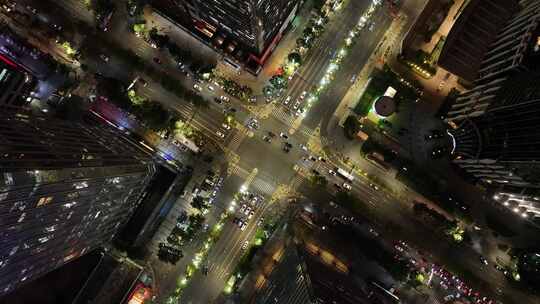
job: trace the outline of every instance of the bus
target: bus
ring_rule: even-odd
[[[353,182],[354,178],[355,177],[346,171],[346,170],[339,168],[338,167],[336,171],[339,176],[349,181],[349,182]]]

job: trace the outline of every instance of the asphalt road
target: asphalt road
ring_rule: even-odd
[[[229,147],[239,158],[239,163],[235,165],[232,175],[238,184],[255,167],[259,172],[253,182],[253,191],[271,194],[280,183],[299,187],[302,193],[317,202],[324,203],[305,182],[305,178],[294,171],[293,166],[303,167],[307,172],[313,168],[325,175],[339,163],[331,158],[325,163],[306,164],[301,159],[309,154],[301,149],[299,145],[305,145],[317,126],[325,124],[350,85],[350,80],[364,65],[390,24],[390,18],[381,9],[374,14],[374,31],[363,30],[328,90],[320,96],[320,100],[307,114],[300,129],[286,139],[279,139],[279,132],[288,132],[295,118],[289,114],[291,103],[284,112],[281,105],[273,110],[269,118],[260,120],[261,128],[252,131],[253,137],[243,127],[226,132],[224,139],[217,135],[217,131],[223,131],[223,107],[213,102],[213,98],[223,93],[209,91],[207,85],[203,86],[203,96],[210,100],[210,108],[198,111],[192,121],[193,125],[201,130],[208,138],[225,148]],[[479,282],[491,291],[498,288],[505,290],[505,295],[524,303],[537,303],[532,299],[510,287],[500,273],[480,263],[473,250],[466,247],[458,247],[441,241],[439,236],[434,234],[431,229],[420,224],[416,221],[407,202],[399,201],[383,191],[375,190],[364,177],[356,176],[351,190],[374,214],[373,218],[382,231],[390,222],[392,227],[400,227],[388,233],[416,244],[442,263],[446,261],[458,261],[478,277],[490,284]],[[227,224],[220,239],[211,250],[207,262],[211,270],[207,277],[197,273],[184,293],[184,298],[195,303],[206,303],[217,296],[223,289],[224,284],[242,254],[242,244],[254,236],[257,221],[271,206],[267,203],[258,210],[245,231],[241,231],[231,223]],[[354,26],[370,1],[347,1],[347,7],[340,13],[338,22],[330,22],[317,47],[309,55],[299,73],[292,81],[284,97],[291,95],[292,101],[319,81],[335,50],[339,47],[348,31]],[[165,55],[154,49],[128,31],[121,13],[119,18],[115,16],[110,33],[97,33],[98,39],[106,39],[133,50],[148,62],[157,56],[161,58]],[[141,89],[142,94],[175,109],[185,117],[192,117],[194,110],[192,106],[170,94],[147,78],[149,86]],[[127,81],[133,79],[136,74],[123,59],[112,56],[109,62],[100,61],[98,52],[86,61],[92,68]],[[64,13],[66,18],[76,18],[89,24],[93,22],[92,16],[74,0],[63,0],[61,9],[55,10],[56,14]],[[155,67],[177,78],[179,83],[189,89],[194,85],[167,59]],[[231,103],[237,110],[237,121],[242,124],[255,115],[237,100],[232,99]],[[162,277],[169,287],[162,289],[172,291],[177,275],[176,271],[174,276]],[[278,135],[271,144],[264,142],[262,138],[269,130]],[[281,150],[284,140],[294,146],[289,154]],[[331,188],[335,183],[342,185],[340,178],[329,176]],[[223,197],[231,196],[232,187]],[[222,199],[220,204],[227,205],[226,199]]]

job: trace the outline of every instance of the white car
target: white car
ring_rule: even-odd
[[[250,210],[249,214],[248,215],[248,219],[251,219],[252,218],[254,214],[254,210]]]
[[[283,132],[281,132],[280,135],[280,137],[285,138],[283,139],[288,139],[288,136]]]
[[[201,86],[197,84],[194,84],[193,88],[199,92],[203,91],[202,90]]]
[[[242,250],[246,250],[249,244],[249,242],[247,241],[245,241],[242,246],[242,248],[241,246]]]
[[[215,90],[213,86],[210,85],[207,87],[209,91],[213,92]]]
[[[328,173],[333,176],[336,176],[337,174],[335,171],[331,170],[329,170]]]
[[[303,91],[301,95],[300,96],[301,101],[302,100],[306,97],[307,93],[307,91]]]
[[[246,229],[247,225],[244,221],[241,221],[239,225],[240,225],[240,230],[242,231]]]
[[[343,183],[343,185],[342,186],[346,189],[350,191],[351,189],[352,191],[352,186],[347,183]]]
[[[222,126],[224,129],[229,130],[231,129],[231,126],[225,123],[223,123]]]
[[[294,103],[293,108],[295,110],[297,110],[298,109],[300,105],[300,101],[298,100]]]
[[[288,96],[284,101],[284,105],[288,105],[291,100],[291,96]]]
[[[221,97],[220,95],[220,100],[224,101],[225,102],[231,101],[230,100],[230,98],[226,96],[222,95]]]
[[[246,216],[250,216],[249,215],[252,210],[251,207],[247,206],[244,211],[244,213]]]
[[[307,146],[306,146],[302,144],[301,146],[300,144],[301,149],[307,152],[308,150]]]
[[[245,204],[243,204],[240,209],[240,212],[243,213],[246,209],[247,205]]]
[[[216,135],[220,137],[220,138],[224,138],[225,136],[222,132],[218,131],[216,131]]]

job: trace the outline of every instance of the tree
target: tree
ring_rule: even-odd
[[[168,36],[166,35],[159,34],[156,28],[152,28],[149,33],[149,38],[156,44],[157,48],[161,49],[162,48],[168,44],[170,40]]]
[[[201,229],[205,219],[201,214],[193,214],[188,217],[189,225],[188,232],[191,236],[197,231]]]
[[[145,101],[139,109],[141,116],[143,120],[150,129],[157,131],[165,129],[169,125],[170,114],[159,102],[153,101]]]
[[[193,129],[190,125],[183,121],[179,119],[177,119],[174,121],[173,132],[176,134],[180,134],[185,137],[187,138],[191,138],[192,137],[194,133]]]
[[[197,209],[200,210],[207,208],[207,205],[204,200],[201,196],[195,196],[191,202],[191,205],[192,207]]]
[[[300,65],[302,61],[301,55],[297,52],[293,52],[288,55],[288,61],[296,65]]]
[[[323,176],[318,174],[313,174],[310,178],[310,180],[313,185],[313,186],[324,187],[328,184],[328,180]]]
[[[125,110],[131,109],[131,102],[128,98],[125,92],[125,87],[123,83],[119,80],[114,78],[105,77],[96,77],[97,83],[96,88],[98,95],[106,97],[110,101]]]
[[[356,135],[360,129],[360,124],[357,119],[354,115],[349,115],[346,119],[343,126],[344,126],[344,132],[346,137],[350,140],[355,139]]]
[[[280,89],[284,88],[286,84],[285,79],[282,75],[275,75],[270,79],[270,83],[272,84],[274,88],[279,90]]]
[[[190,52],[179,47],[177,44],[173,43],[167,43],[167,48],[172,57],[174,58],[177,63],[181,62],[182,63],[187,63],[191,62],[192,58],[192,56]]]

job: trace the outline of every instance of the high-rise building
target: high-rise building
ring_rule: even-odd
[[[78,123],[30,115],[24,111],[4,108],[0,112],[0,241],[0,296],[7,293],[23,283],[33,280],[110,241],[129,218],[138,204],[155,169],[151,155],[133,144],[117,130],[89,117]]]
[[[525,217],[540,217],[540,124],[540,68],[540,0],[520,1],[521,7],[517,13],[509,19],[499,32],[496,39],[489,47],[478,69],[478,74],[472,89],[463,93],[452,106],[448,114],[447,121],[454,129],[450,132],[454,142],[455,163],[469,174],[473,180],[499,193],[493,197]]]
[[[28,103],[27,97],[29,97],[36,85],[36,81],[32,75],[23,71],[16,64],[0,54],[0,92],[2,92],[0,96],[0,105],[22,106]]]
[[[227,56],[243,61],[252,61],[262,65],[280,39],[283,32],[296,13],[300,0],[216,0],[212,1],[200,0],[159,0],[154,2],[153,6],[162,14],[185,27],[194,35],[207,42],[215,48],[220,50]]]

